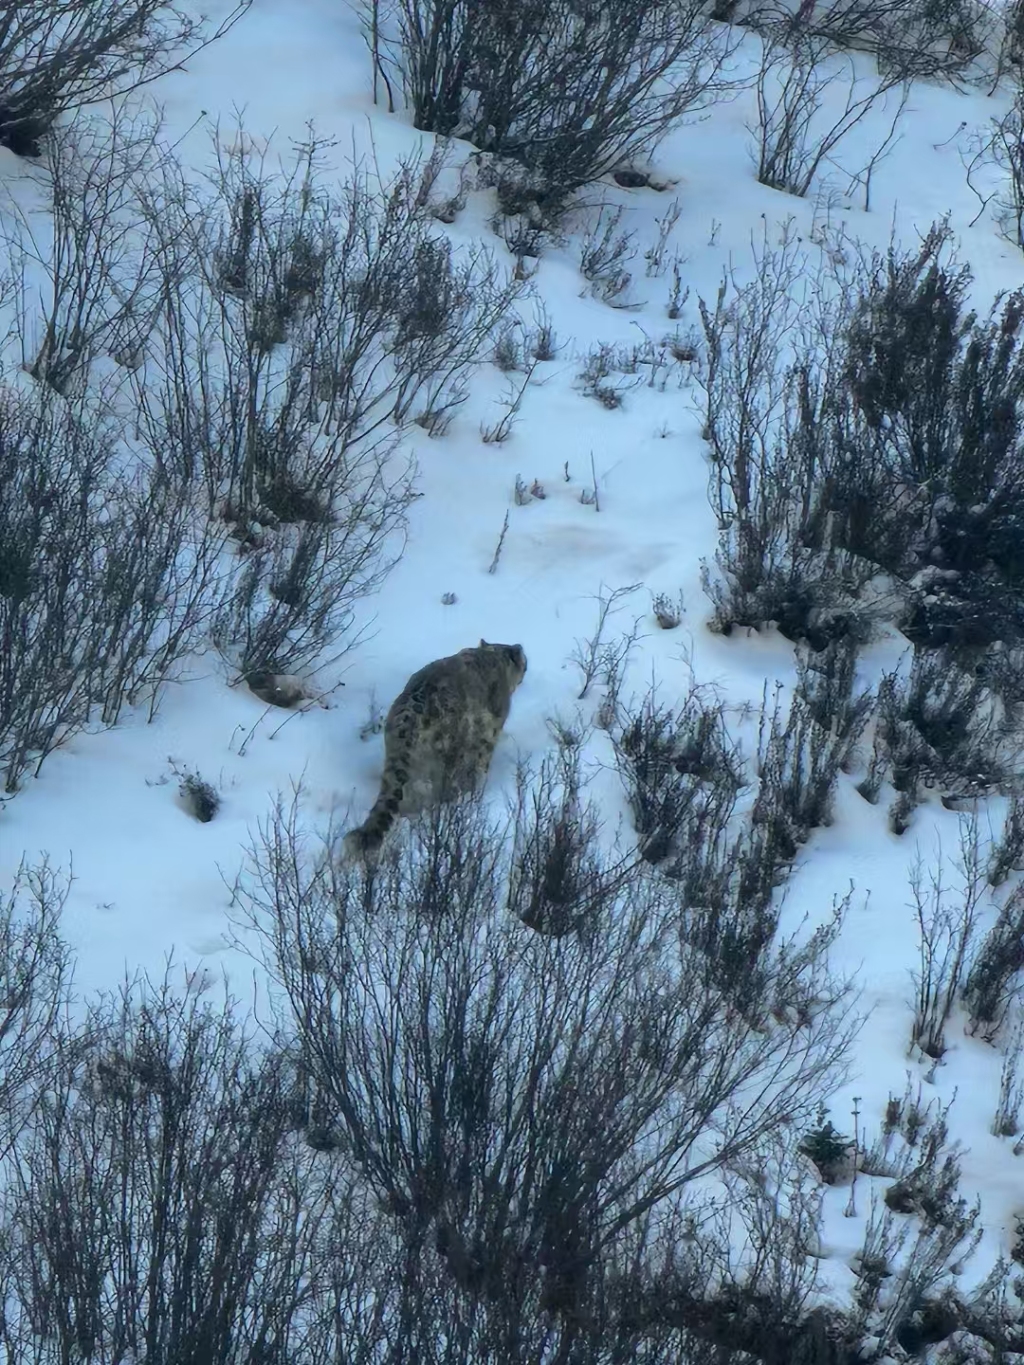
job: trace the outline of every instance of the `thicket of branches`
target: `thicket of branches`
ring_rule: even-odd
[[[760,183],[801,196],[807,193],[823,161],[833,160],[837,147],[881,104],[887,104],[890,91],[903,86],[888,136],[860,172],[866,183],[866,199],[870,193],[870,171],[893,137],[909,93],[907,75],[898,68],[886,72],[860,75],[853,56],[837,57],[831,37],[807,30],[798,22],[783,22],[762,28],[762,55],[755,82],[758,118],[753,130],[757,148],[757,176]]]
[[[994,1317],[951,1290],[950,1267],[972,1250],[977,1217],[957,1191],[959,1166],[943,1120],[891,1099],[875,1144],[863,1137],[857,1160],[897,1181],[867,1222],[851,1315],[813,1308],[822,1193],[801,1152],[823,1150],[825,1105],[844,1069],[856,1023],[847,986],[829,971],[828,953],[844,911],[801,943],[763,936],[756,974],[740,972],[735,940],[712,932],[711,906],[693,909],[679,879],[624,859],[599,835],[575,758],[565,753],[541,773],[524,772],[505,818],[468,799],[408,825],[374,873],[337,862],[333,835],[308,829],[298,800],[280,805],[254,838],[236,889],[240,933],[269,969],[276,995],[258,1036],[243,1024],[235,1001],[204,996],[195,979],[131,980],[68,1020],[66,956],[57,935],[62,882],[49,868],[23,868],[0,937],[10,991],[5,1001],[3,1193],[0,1197],[0,1343],[12,1365],[43,1365],[81,1355],[110,1364],[131,1354],[217,1363],[356,1360],[461,1365],[569,1361],[611,1365],[674,1359],[735,1364],[863,1360],[865,1339],[904,1344],[941,1310],[946,1332],[993,1333]],[[719,763],[713,706],[704,707],[706,772]],[[560,907],[562,919],[529,927],[523,912],[541,903]],[[1021,1329],[1005,1319],[1005,1344],[1014,1350]]]
[[[685,1222],[686,1193],[710,1173],[759,1150],[784,1116],[791,1119],[834,1081],[851,1037],[844,988],[827,974],[824,939],[807,949],[800,974],[807,1010],[796,1023],[767,1011],[792,986],[789,954],[764,943],[758,989],[739,1014],[731,987],[738,972],[710,936],[696,949],[676,882],[602,852],[569,760],[534,784],[525,781],[506,828],[471,801],[443,808],[411,829],[390,860],[369,877],[333,858],[331,836],[312,849],[297,806],[280,807],[254,843],[239,893],[293,1021],[320,1139],[355,1162],[413,1264],[459,1293],[457,1322],[480,1359],[571,1358],[617,1360],[628,1339],[647,1352],[646,1334],[625,1330],[623,1295],[673,1253],[662,1237]],[[559,907],[559,924],[535,918],[539,932],[522,922],[537,904]]]
[[[1014,770],[1019,693],[1013,681],[1020,657],[1024,606],[1020,528],[1024,523],[1024,449],[1020,437],[1024,379],[1021,298],[1004,296],[983,319],[965,307],[970,275],[951,255],[948,229],[940,223],[927,234],[918,252],[878,254],[831,281],[800,282],[804,262],[792,238],[760,256],[755,282],[734,289],[725,281],[714,308],[701,305],[708,351],[703,380],[712,468],[710,495],[721,528],[717,565],[704,572],[718,630],[771,624],[819,652],[839,639],[856,648],[882,620],[895,622],[915,647],[909,675],[882,683],[871,773],[864,790],[872,799],[886,770],[903,798],[902,820],[915,803],[919,783],[940,784],[951,797],[1004,786]]]
[[[466,398],[468,378],[523,287],[499,272],[486,252],[454,250],[429,212],[438,160],[408,160],[380,182],[361,164],[339,186],[327,183],[316,138],[300,151],[293,170],[277,170],[255,152],[241,127],[205,184],[192,184],[160,142],[159,125],[146,115],[115,104],[108,119],[82,115],[53,133],[45,149],[50,193],[45,212],[11,220],[6,229],[11,262],[7,300],[18,322],[6,344],[34,381],[4,394],[0,422],[0,766],[8,792],[57,745],[90,723],[113,724],[124,706],[152,700],[187,656],[215,644],[238,675],[256,678],[317,668],[354,645],[353,606],[380,582],[401,553],[414,470],[399,448],[402,426],[452,411]]]
[[[228,31],[249,8],[252,0],[239,0],[214,30],[203,17],[190,16],[166,0],[105,0],[101,5],[88,0],[36,0],[20,3],[5,3],[0,20],[0,143],[21,155],[38,156],[57,116],[79,108],[99,98],[125,93],[152,81]]]
[[[731,43],[703,5],[693,0],[602,0],[582,5],[566,0],[530,0],[520,5],[468,4],[463,0],[366,0],[365,28],[375,67],[392,95],[391,78],[400,85],[416,127],[466,138],[479,148],[526,167],[536,179],[534,198],[554,208],[576,188],[648,154],[676,121],[714,100],[725,85],[723,65]]]
[[[222,572],[219,557],[227,535],[203,524],[187,491],[168,486],[143,467],[132,473],[120,471],[111,426],[90,406],[74,410],[40,386],[7,391],[0,400],[0,773],[7,793],[16,790],[24,774],[75,733],[91,723],[115,724],[125,706],[154,701],[183,656],[201,647]]]
[[[980,56],[987,54],[991,64],[1004,61],[1003,48],[1013,33],[1013,16],[980,0],[863,0],[717,0],[715,17],[749,26],[764,34],[787,34],[799,43],[825,44],[833,50],[859,50],[874,53],[883,79],[936,78],[963,79]]]
[[[756,282],[734,292],[723,286],[715,312],[703,309],[708,348],[706,430],[713,456],[712,501],[726,537],[721,560],[738,606],[741,592],[766,599],[735,620],[751,625],[775,618],[774,598],[801,558],[812,571],[801,575],[818,601],[792,604],[805,629],[813,615],[884,570],[903,586],[902,626],[917,644],[967,649],[1016,640],[1020,633],[1020,522],[1024,509],[1024,459],[1017,418],[1024,395],[1021,300],[1015,293],[998,300],[990,316],[981,320],[964,306],[971,273],[950,256],[948,228],[937,224],[916,252],[889,251],[850,273],[838,298],[805,309],[792,285],[800,270],[795,242],[760,258]]]

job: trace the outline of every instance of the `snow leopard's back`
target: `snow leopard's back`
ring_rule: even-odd
[[[349,856],[374,857],[395,819],[474,788],[485,779],[495,746],[509,713],[512,695],[526,673],[527,661],[521,645],[492,644],[481,640],[480,645],[428,664],[413,675],[388,712],[385,724],[385,760],[380,792],[364,824],[345,836],[345,850]]]

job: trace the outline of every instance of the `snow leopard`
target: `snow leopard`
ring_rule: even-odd
[[[525,676],[528,661],[521,645],[494,644],[481,640],[480,645],[434,661],[414,673],[390,708],[385,721],[385,759],[380,792],[364,824],[345,835],[344,852],[347,858],[375,859],[386,834],[399,815],[407,815],[476,788],[486,776],[496,743],[510,711],[512,695]]]

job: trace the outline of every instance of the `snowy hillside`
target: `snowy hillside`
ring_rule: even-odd
[[[693,21],[706,84],[649,155],[625,155],[562,195],[482,142],[468,112],[449,137],[416,129],[404,98],[395,6],[375,82],[369,6],[257,0],[219,38],[130,95],[62,112],[33,157],[0,147],[3,369],[0,421],[0,896],[9,925],[62,902],[56,929],[73,963],[21,1076],[16,967],[0,970],[12,1031],[3,1129],[11,1176],[0,1241],[10,1361],[779,1361],[1024,1359],[1024,1078],[1024,755],[1020,677],[1024,590],[1024,345],[1019,338],[1024,229],[1020,75],[1005,14],[964,5],[979,42],[934,73],[909,73],[802,20]],[[294,1300],[273,1324],[258,1316],[280,1287],[265,1265],[237,1293],[247,1324],[173,1356],[174,1335],[109,1335],[129,1292],[128,1256],[64,1277],[23,1193],[77,1188],[73,1154],[118,1151],[113,1092],[136,1142],[85,1204],[67,1200],[68,1242],[103,1242],[101,1211],[124,1197],[124,1226],[148,1226],[145,1200],[124,1173],[147,1147],[154,1081],[103,1078],[168,1028],[172,1055],[205,1004],[217,1019],[225,986],[260,1044],[279,1028],[306,1067],[302,1117],[279,1135],[292,1191],[317,1190]],[[522,645],[528,660],[482,798],[396,830],[376,875],[339,861],[333,838],[365,818],[382,779],[384,714],[416,669],[484,640]],[[474,983],[475,1062],[517,1114],[558,1112],[533,1192],[506,1150],[426,1126],[421,1140],[493,1163],[493,1183],[445,1203],[413,1161],[416,1107],[436,1118],[430,1086],[388,1034],[420,1023],[460,1077],[469,1046],[443,1012],[464,971]],[[467,1267],[471,1227],[519,1287],[510,1256],[552,1255],[536,1222],[562,1161],[588,1168],[587,1114],[619,1121],[625,1150],[582,1190],[601,1210],[582,1289],[523,1289],[531,1324],[516,1335]],[[569,825],[571,931],[535,934],[512,911],[539,894]],[[561,1080],[527,1082],[524,1031],[486,1037],[484,998],[505,1021],[537,1008]],[[198,1170],[217,1160],[216,1131],[256,1122],[240,1082],[236,1108],[173,1159]],[[187,1058],[201,1087],[245,1070],[219,1033]],[[368,1131],[387,1109],[370,1078],[407,1082],[397,1136]],[[661,1059],[642,1101],[610,1063],[616,1038],[639,1068]],[[272,670],[299,682],[297,706],[268,705],[255,677]],[[708,1105],[685,1090],[719,1062],[737,1074]],[[217,1209],[184,1199],[161,1216],[210,1231]],[[266,1230],[280,1206],[238,1177]],[[71,637],[104,603],[111,620],[91,643]],[[440,911],[416,924],[400,908],[427,904],[426,864]],[[47,1133],[70,1163],[46,1174]],[[128,980],[148,1024],[115,997]],[[73,551],[53,527],[78,516]],[[492,1213],[514,1187],[517,1215]]]

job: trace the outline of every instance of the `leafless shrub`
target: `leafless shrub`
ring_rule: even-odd
[[[1021,998],[1022,988],[1020,974],[1024,966],[1024,890],[1018,885],[1000,907],[995,923],[982,941],[969,965],[963,991],[964,1002],[971,1019],[970,1032],[979,1034],[989,1042],[1000,1032],[1010,1007]]]
[[[967,164],[967,182],[982,204],[975,222],[982,216],[990,203],[995,202],[995,222],[1001,234],[1016,247],[1024,249],[1024,91],[1018,83],[1013,102],[1007,112],[1000,117],[991,119],[987,130],[976,135],[973,153]],[[979,171],[989,173],[993,167],[1004,178],[1001,187],[987,193],[978,188],[974,179]]]
[[[755,256],[755,280],[744,286],[733,275],[722,278],[713,311],[703,299],[699,303],[706,345],[706,364],[699,376],[705,399],[704,436],[710,447],[713,465],[712,504],[722,529],[737,518],[747,520],[759,491],[758,474],[772,468],[774,424],[784,404],[787,383],[786,364],[790,353],[799,347],[800,304],[807,301],[798,284],[808,276],[794,233],[786,231],[780,250],[771,250],[766,239]]]
[[[682,258],[677,255],[673,260],[672,267],[672,279],[666,311],[669,320],[678,320],[682,314],[683,308],[689,297],[690,291],[689,286],[683,284],[682,265]],[[695,358],[695,352],[692,347],[685,347],[691,353],[676,356],[681,360],[691,360]]]
[[[830,39],[786,25],[762,31],[764,46],[756,84],[759,123],[754,131],[758,146],[757,178],[763,184],[801,196],[806,195],[820,166],[902,78],[898,71],[882,78],[868,77],[866,82],[858,79],[855,62],[832,55]],[[831,96],[840,85],[845,97],[836,115]],[[827,94],[831,110],[823,120],[820,115]]]
[[[521,340],[516,327],[506,327],[500,332],[493,348],[492,357],[494,363],[504,374],[519,369],[522,363],[522,353]]]
[[[42,386],[22,399],[10,390],[0,398],[0,682],[0,763],[7,791],[15,791],[25,772],[89,723],[115,724],[124,706],[148,700],[154,709],[164,685],[183,656],[203,647],[208,620],[217,589],[223,533],[207,529],[187,490],[168,488],[145,469],[131,479],[117,474],[118,457],[113,433],[105,429],[104,415],[84,406],[74,411]]]
[[[681,589],[674,600],[665,593],[657,593],[652,596],[652,611],[660,628],[664,630],[675,629],[680,623],[685,613],[682,590]]]
[[[601,680],[614,691],[623,668],[639,637],[639,620],[635,620],[631,629],[614,642],[606,641],[605,634],[609,619],[621,609],[624,599],[636,591],[640,585],[634,584],[609,591],[602,589],[597,598],[598,618],[594,634],[587,640],[576,640],[570,659],[581,671],[582,685],[577,700],[584,699],[595,681]]]
[[[846,637],[831,641],[823,650],[816,652],[807,647],[798,649],[796,661],[798,676],[797,692],[807,709],[808,716],[823,730],[833,734],[842,747],[839,752],[839,767],[846,773],[852,765],[858,742],[871,718],[875,704],[874,694],[867,688],[857,690],[855,686],[858,651],[856,640]]]
[[[704,954],[707,968],[735,1002],[745,995],[751,975],[760,979],[759,950],[772,939],[778,918],[771,906],[776,870],[765,863],[763,841],[743,829],[736,814],[738,794],[748,780],[742,753],[728,731],[721,702],[693,687],[676,710],[663,705],[653,689],[638,704],[617,704],[609,726],[618,770],[630,804],[644,859],[655,864],[676,889],[685,909],[685,941]]]
[[[917,645],[954,650],[970,665],[996,641],[1013,642],[1021,632],[1017,525],[1024,493],[1024,466],[1015,417],[1024,402],[1024,360],[1020,341],[1024,310],[1014,294],[997,301],[989,317],[980,322],[965,306],[971,275],[950,255],[948,223],[937,223],[926,235],[919,252],[875,259],[851,316],[844,370],[856,421],[845,441],[847,451],[860,447],[856,476],[851,457],[845,462],[850,489],[860,480],[860,497],[842,496],[849,510],[836,510],[844,543],[905,580],[910,588],[899,628]]]
[[[767,1138],[756,1156],[733,1162],[724,1177],[730,1199],[717,1240],[725,1253],[719,1272],[722,1298],[742,1307],[755,1336],[758,1328],[772,1332],[801,1321],[807,1313],[816,1286],[822,1213],[822,1193],[797,1157],[793,1132],[784,1130]]]
[[[481,437],[486,444],[502,443],[510,436],[539,360],[532,358],[525,366],[521,382],[510,382],[503,400],[505,412],[497,422],[490,426],[481,426]]]
[[[705,436],[712,450],[711,498],[722,536],[717,575],[708,570],[706,583],[716,603],[715,629],[777,621],[784,634],[822,646],[843,632],[861,639],[902,600],[899,628],[920,648],[947,648],[968,673],[996,640],[1014,644],[1024,628],[1019,596],[1019,507],[1024,504],[1024,469],[1016,414],[1024,409],[1024,372],[1020,342],[1024,310],[1015,295],[1000,301],[983,323],[964,310],[970,274],[948,259],[949,224],[934,224],[917,252],[871,258],[829,281],[806,266],[792,235],[756,254],[757,279],[743,287],[724,281],[714,309],[701,305],[707,347],[700,377],[707,398]],[[996,663],[984,665],[988,691],[1012,685],[1012,671]]]
[[[463,381],[480,360],[518,290],[482,251],[459,256],[438,232],[428,201],[441,156],[409,160],[382,186],[360,165],[337,189],[325,185],[320,167],[322,144],[311,134],[292,169],[274,173],[240,130],[230,148],[217,141],[218,163],[207,190],[198,190],[175,175],[149,198],[149,218],[159,227],[169,286],[163,295],[151,361],[134,373],[143,438],[170,479],[203,479],[213,507],[225,504],[244,522],[264,511],[285,522],[346,513],[352,487],[361,488],[389,453],[389,425],[409,421],[418,405],[435,414],[465,397]],[[184,241],[188,248],[186,267],[177,266]]]
[[[622,406],[623,401],[622,390],[611,385],[598,383],[588,395],[594,397],[606,410],[614,410]]]
[[[758,792],[751,814],[753,825],[764,829],[768,854],[780,867],[790,864],[814,828],[830,825],[835,787],[839,772],[847,766],[858,731],[843,735],[833,728],[826,729],[816,722],[801,694],[796,692],[785,715],[780,707],[778,691],[770,705],[766,686],[760,716],[757,765]],[[861,725],[868,719],[865,711],[861,718]]]
[[[834,538],[821,522],[818,487],[827,476],[818,428],[831,391],[830,376],[837,362],[836,347],[827,340],[841,320],[823,299],[820,278],[811,277],[797,241],[788,228],[779,249],[765,243],[755,255],[757,278],[747,286],[724,278],[713,311],[702,299],[700,308],[706,343],[705,363],[698,375],[706,400],[704,438],[709,442],[712,468],[709,496],[721,530],[716,572],[705,566],[703,584],[717,606],[711,628],[727,633],[737,624],[761,628],[772,623],[791,640],[807,639],[817,650],[845,634],[859,640],[869,636],[875,609],[870,601],[859,602],[860,591],[873,575],[870,567]]]
[[[0,142],[20,155],[39,156],[41,140],[49,133],[58,114],[84,106],[115,92],[122,94],[155,80],[227,32],[249,8],[252,0],[239,0],[211,32],[204,18],[191,18],[165,0],[112,0],[99,7],[76,0],[42,0],[38,3],[8,5],[0,35],[0,76],[4,98],[0,108]]]
[[[485,1312],[546,1310],[560,1339],[575,1339],[593,1299],[600,1254],[655,1207],[671,1211],[677,1195],[700,1175],[752,1153],[781,1120],[811,1112],[844,1056],[850,1030],[839,987],[829,983],[821,953],[803,967],[819,1001],[798,1025],[780,1022],[754,1030],[705,979],[701,963],[674,929],[679,913],[669,882],[654,872],[627,877],[590,934],[534,934],[501,910],[508,900],[508,832],[469,802],[447,808],[409,831],[401,849],[371,876],[331,860],[330,843],[312,853],[295,808],[280,808],[256,839],[237,894],[292,1008],[305,1059],[336,1113],[364,1178],[407,1239],[418,1247],[437,1246],[448,1277]],[[718,1132],[713,1151],[703,1144],[710,1123]]]
[[[432,230],[429,201],[441,158],[403,165],[391,183],[377,188],[362,168],[333,196],[321,183],[320,145],[312,134],[293,171],[273,175],[240,130],[232,151],[218,143],[220,160],[206,192],[187,184],[177,163],[159,148],[157,125],[115,104],[108,127],[83,116],[53,141],[51,155],[54,240],[44,249],[27,219],[13,235],[18,303],[27,335],[33,330],[26,306],[33,271],[45,276],[41,339],[25,360],[36,377],[78,406],[6,401],[7,463],[1,478],[8,521],[0,625],[6,651],[0,670],[0,730],[9,790],[29,766],[94,718],[113,724],[125,703],[156,696],[178,657],[202,645],[212,618],[216,643],[242,673],[288,673],[314,662],[328,642],[344,650],[353,601],[373,588],[401,552],[403,517],[412,493],[410,466],[394,459],[393,423],[407,421],[420,400],[436,415],[465,399],[464,379],[518,289],[481,254],[460,261]],[[91,390],[93,362],[106,353],[125,365],[138,407],[128,431],[118,393],[103,401]],[[235,564],[223,553],[227,529],[241,544]],[[131,443],[133,479],[117,446],[125,437]],[[36,453],[30,474],[19,451],[28,440]],[[45,599],[51,589],[75,603]],[[37,570],[44,549],[51,569]]]
[[[596,806],[586,796],[578,745],[561,745],[555,755],[544,758],[536,772],[521,764],[517,773],[516,802],[513,817],[513,846],[509,874],[508,909],[527,926],[546,936],[561,937],[570,933],[588,935],[597,932],[620,895],[624,880],[634,873],[636,858],[623,854],[610,863],[598,853],[601,823]]]
[[[898,670],[884,675],[878,689],[873,757],[867,781],[858,788],[869,799],[876,795],[883,776],[888,772],[898,797],[889,818],[896,833],[904,833],[911,813],[922,797],[924,788],[939,787],[948,802],[970,799],[1007,782],[1011,769],[1007,735],[1000,706],[983,679],[962,669],[941,651],[915,650],[909,672],[903,677]]]
[[[649,863],[662,866],[668,859],[697,861],[695,836],[699,823],[712,807],[732,809],[744,776],[738,748],[727,738],[722,703],[708,698],[695,686],[677,708],[664,705],[653,685],[640,703],[620,707],[612,733],[616,767],[625,788],[638,838],[640,856]],[[679,876],[678,866],[671,875]]]
[[[903,1097],[889,1094],[881,1126],[881,1136],[862,1149],[859,1167],[866,1174],[902,1179],[923,1160],[934,1165],[935,1156],[948,1141],[948,1115],[953,1101],[943,1107],[932,1101],[923,1104],[921,1082],[914,1087],[909,1072]]]
[[[648,153],[683,115],[711,103],[725,83],[723,67],[730,43],[715,28],[706,7],[689,0],[663,0],[587,6],[531,0],[511,10],[467,9],[455,0],[368,0],[366,30],[376,65],[398,69],[415,127],[465,137],[479,148],[520,161],[549,185],[552,198],[563,201],[576,189]]]
[[[430,406],[423,409],[414,416],[412,420],[427,432],[432,439],[437,439],[447,434],[458,410],[468,397],[468,388],[463,382],[458,382],[442,395],[437,396]]]
[[[37,865],[21,860],[9,885],[0,896],[0,1136],[0,1154],[7,1156],[48,1080],[66,1018],[71,982],[71,957],[58,932],[71,881],[44,857]]]
[[[602,301],[616,307],[629,306],[620,300],[632,284],[632,276],[626,267],[637,255],[632,245],[636,234],[619,230],[624,211],[621,207],[611,212],[602,207],[594,224],[586,231],[581,240],[580,271],[591,287],[591,293]]]
[[[1003,21],[998,65],[996,75],[996,82],[1001,78],[1005,65],[1019,66],[1024,52],[1024,11],[1019,0],[1013,0],[1000,14]]]
[[[872,452],[858,500],[843,492],[844,535],[851,547],[888,569],[916,571],[929,561],[928,553],[921,554],[919,545],[932,512],[931,500],[918,491],[923,480],[938,474],[951,453],[937,446],[938,431],[947,429],[956,403],[955,378],[950,374],[971,318],[964,315],[964,296],[971,277],[951,253],[948,223],[933,224],[916,253],[901,254],[894,250],[872,259],[850,317],[843,368],[844,382],[865,425],[864,444]],[[962,458],[957,453],[953,466],[960,479],[971,479],[971,465],[978,454],[974,433],[954,418],[952,423],[967,437]],[[875,508],[875,526],[865,512],[869,501]]]
[[[951,1204],[942,1223],[926,1219],[914,1235],[913,1225],[903,1220],[897,1222],[891,1209],[882,1210],[873,1199],[865,1240],[854,1265],[860,1281],[855,1294],[856,1311],[852,1325],[855,1331],[879,1336],[883,1351],[894,1342],[910,1339],[913,1328],[938,1288],[947,1284],[954,1269],[974,1253],[982,1232],[977,1223],[981,1207],[969,1208],[962,1198]]]
[[[1024,796],[1013,794],[1009,797],[1006,815],[999,838],[993,841],[989,857],[988,879],[991,886],[998,887],[1005,882],[1011,870],[1019,870],[1024,864]]]
[[[958,1148],[948,1145],[948,1116],[952,1101],[936,1113],[920,1103],[920,1087],[914,1100],[909,1087],[902,1101],[890,1096],[885,1123],[884,1161],[877,1146],[866,1154],[861,1168],[876,1174],[898,1177],[885,1191],[884,1211],[873,1197],[864,1243],[852,1266],[860,1281],[854,1296],[853,1327],[859,1332],[879,1333],[885,1343],[909,1343],[936,1290],[972,1255],[980,1240],[979,1205],[970,1206],[959,1194],[960,1166]],[[903,1150],[890,1156],[894,1137]],[[917,1232],[905,1215],[914,1215],[919,1221]]]
[[[292,672],[313,662],[328,644],[344,652],[353,603],[376,585],[401,553],[404,513],[413,494],[411,465],[395,457],[394,425],[409,421],[421,403],[434,431],[466,397],[465,382],[519,289],[481,252],[458,256],[437,230],[429,199],[443,155],[406,162],[389,183],[378,186],[361,165],[338,190],[323,184],[320,144],[312,134],[293,169],[274,173],[241,130],[230,148],[218,140],[218,162],[207,190],[188,185],[172,165],[144,199],[148,222],[158,240],[164,284],[144,363],[132,372],[141,440],[169,485],[204,487],[210,509],[226,521],[247,551],[217,607],[217,644],[240,671]]]
[[[996,1136],[1016,1136],[1021,1130],[1020,1114],[1024,1101],[1024,1077],[1021,1066],[1021,1059],[1024,1052],[1024,1016],[1019,1013],[1007,1040],[1000,1079],[999,1096],[990,1131]],[[1021,1145],[1017,1144],[1015,1152]]]
[[[661,275],[665,266],[669,243],[682,213],[682,205],[678,199],[674,199],[662,217],[655,219],[658,229],[658,236],[653,245],[645,251],[644,258],[647,264],[645,273],[649,277]],[[677,269],[684,260],[676,253],[670,258]]]
[[[814,964],[839,933],[853,893],[836,902],[832,916],[801,945],[795,937],[778,945],[774,957],[768,951],[776,940],[781,904],[777,891],[788,873],[788,852],[775,833],[779,823],[736,820],[738,786],[723,775],[706,783],[702,798],[688,806],[677,858],[661,869],[679,893],[682,908],[680,930],[684,942],[700,956],[702,968],[715,989],[723,991],[747,1020],[764,1025],[770,1018],[796,1022],[817,1008]],[[731,764],[738,756],[734,749],[727,757]]]
[[[0,1264],[5,1292],[2,1339],[10,1360],[24,1360],[32,1350],[109,1362],[132,1355],[228,1364],[242,1351],[248,1359],[289,1342],[316,1361],[350,1314],[356,1292],[372,1284],[374,1259],[359,1233],[358,1195],[343,1167],[318,1168],[316,1155],[290,1140],[303,1118],[293,1110],[293,1066],[283,1048],[259,1049],[226,1007],[202,1006],[194,996],[178,996],[167,978],[161,983],[129,982],[118,995],[91,1006],[84,1027],[65,1049],[51,1087],[18,1151],[0,1206]],[[344,1264],[329,1269],[331,1245],[345,1245]],[[352,1339],[368,1326],[365,1312],[351,1322]]]
[[[384,577],[402,552],[400,516],[410,497],[407,489],[387,484],[387,472],[377,468],[364,488],[345,490],[353,500],[345,519],[282,529],[263,546],[248,553],[218,603],[211,624],[211,637],[227,662],[243,676],[264,672],[288,674],[336,660],[359,642],[351,630],[354,605]]]
[[[536,330],[529,335],[529,344],[531,352],[535,359],[541,362],[547,362],[556,358],[559,349],[555,332],[550,320],[541,315]]]
[[[583,393],[587,396],[595,398],[610,410],[622,405],[622,389],[605,382],[609,377],[618,372],[618,360],[615,348],[605,343],[600,343],[595,349],[588,353],[578,377]]]
[[[885,1304],[882,1327],[888,1341],[924,1303],[927,1295],[946,1279],[953,1269],[967,1260],[977,1248],[983,1230],[978,1225],[980,1202],[970,1207],[965,1199],[957,1197],[960,1169],[956,1159],[947,1156],[932,1188],[920,1192],[924,1224],[906,1258],[905,1267]]]
[[[946,1051],[945,1030],[971,961],[979,904],[984,891],[984,877],[976,823],[962,816],[960,830],[960,855],[957,865],[962,881],[954,900],[944,880],[941,854],[937,867],[930,872],[928,890],[924,885],[924,866],[919,853],[912,868],[910,881],[919,934],[920,967],[914,975],[916,989],[915,1010],[911,1039],[928,1057],[938,1060]]]
[[[38,208],[5,216],[3,228],[14,278],[18,281],[22,359],[27,372],[62,395],[83,392],[93,360],[107,354],[123,364],[137,364],[161,286],[162,268],[152,233],[139,212],[139,189],[148,177],[156,177],[165,154],[159,146],[160,122],[154,115],[113,100],[100,111],[80,112],[71,122],[56,128],[45,144],[45,196]],[[42,315],[27,312],[28,301],[38,297]]]
[[[822,3],[756,0],[745,8],[743,22],[770,33],[788,29],[799,38],[821,40],[834,48],[862,50],[875,54],[882,76],[902,80],[933,77],[961,78],[983,50],[997,42],[998,19],[987,5],[970,0],[944,0],[937,4],[922,0],[826,0]],[[725,0],[717,8],[718,17],[732,18],[738,0]]]

